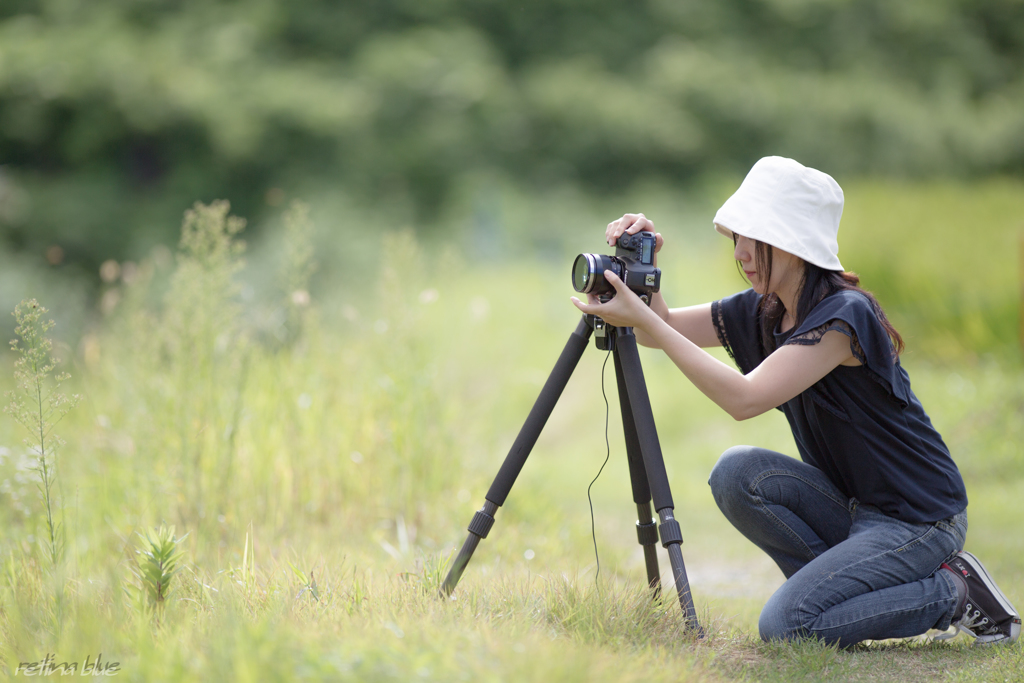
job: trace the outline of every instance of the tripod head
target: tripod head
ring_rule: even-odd
[[[615,349],[616,327],[609,325],[601,318],[592,314],[585,314],[586,324],[593,330],[596,347],[600,350],[607,351]],[[645,305],[650,306],[652,297],[649,291],[638,291],[637,295]],[[614,297],[614,289],[610,292],[602,291],[597,297],[600,303],[606,303]],[[660,270],[655,269],[658,273],[658,280],[660,284]],[[623,328],[631,333],[632,328]],[[654,292],[659,291],[654,288]]]
[[[598,349],[604,351],[615,350],[616,327],[609,325],[601,318],[592,314],[588,314],[585,316],[587,324],[593,331],[595,344]]]
[[[583,317],[585,317],[586,325],[592,329],[596,347],[600,350],[605,351],[614,351],[616,348],[616,338],[621,335],[633,335],[633,327],[618,327],[610,325],[601,318],[592,314],[588,314]]]

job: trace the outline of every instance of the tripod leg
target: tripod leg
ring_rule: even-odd
[[[637,531],[638,541],[643,549],[649,585],[655,598],[660,594],[660,576],[656,548],[658,540],[657,527],[652,517],[650,489],[627,387],[618,351],[616,345],[614,355],[616,377],[633,498],[638,510]]]
[[[634,419],[635,426],[655,508],[658,512],[660,521],[659,528],[662,544],[668,552],[677,594],[688,624],[703,638],[704,632],[697,619],[686,573],[681,548],[682,539],[681,530],[673,515],[673,502],[655,425],[651,406],[637,349],[636,339],[631,328],[617,328],[615,344],[621,364]]]
[[[503,505],[507,496],[583,353],[593,330],[585,315],[569,339],[493,482],[487,494],[483,508],[476,512],[468,528],[469,534],[449,572],[441,588],[442,595],[447,596],[453,592],[480,540],[486,537],[494,521],[494,515],[499,507]]]

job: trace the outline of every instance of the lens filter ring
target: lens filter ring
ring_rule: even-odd
[[[599,266],[594,254],[588,253],[581,253],[577,257],[574,263],[572,274],[572,281],[574,289],[578,292],[583,293],[590,293],[594,288],[597,278],[595,277],[598,273]]]

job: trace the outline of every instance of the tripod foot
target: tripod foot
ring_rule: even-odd
[[[441,597],[446,598],[450,596],[455,588],[478,545],[480,540],[486,538],[494,522],[494,518],[499,506],[489,500],[485,500],[484,506],[476,512],[468,527],[469,534],[453,564],[440,590]]]
[[[672,508],[666,508],[659,511],[659,530],[663,546],[668,552],[675,587],[680,604],[683,610],[688,628],[693,629],[700,638],[705,637],[705,633],[697,618],[695,606],[692,599],[681,548],[682,538],[680,526],[674,517]]]

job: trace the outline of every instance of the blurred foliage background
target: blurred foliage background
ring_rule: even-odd
[[[364,225],[368,214],[430,231],[453,205],[487,204],[489,188],[511,183],[528,195],[562,185],[597,195],[655,180],[676,187],[691,186],[717,174],[738,175],[765,154],[789,155],[838,177],[963,178],[1024,172],[1024,3],[1016,0],[760,0],[608,2],[460,0],[384,0],[368,3],[321,0],[105,0],[6,0],[0,7],[0,232],[5,249],[96,273],[103,260],[138,258],[155,244],[174,244],[182,211],[197,199],[229,198],[258,235],[262,215],[291,196],[348,196]]]
[[[370,235],[382,229],[411,229],[426,242],[454,243],[473,260],[491,262],[516,254],[561,263],[574,252],[599,249],[601,225],[628,210],[651,214],[676,248],[706,248],[708,219],[754,161],[767,153],[789,156],[833,174],[849,194],[841,253],[900,320],[942,351],[990,351],[1017,338],[1016,244],[1024,222],[1020,180],[1024,167],[1024,3],[1019,0],[762,0],[606,2],[456,0],[349,2],[320,0],[140,1],[9,0],[0,7],[0,305],[8,309],[25,296],[47,297],[71,337],[94,320],[102,294],[101,263],[170,259],[183,211],[195,201],[230,200],[233,214],[246,218],[254,295],[263,292],[285,206],[296,197],[311,203],[323,268],[313,277],[313,290],[335,293],[371,276],[374,258],[387,259]]]

